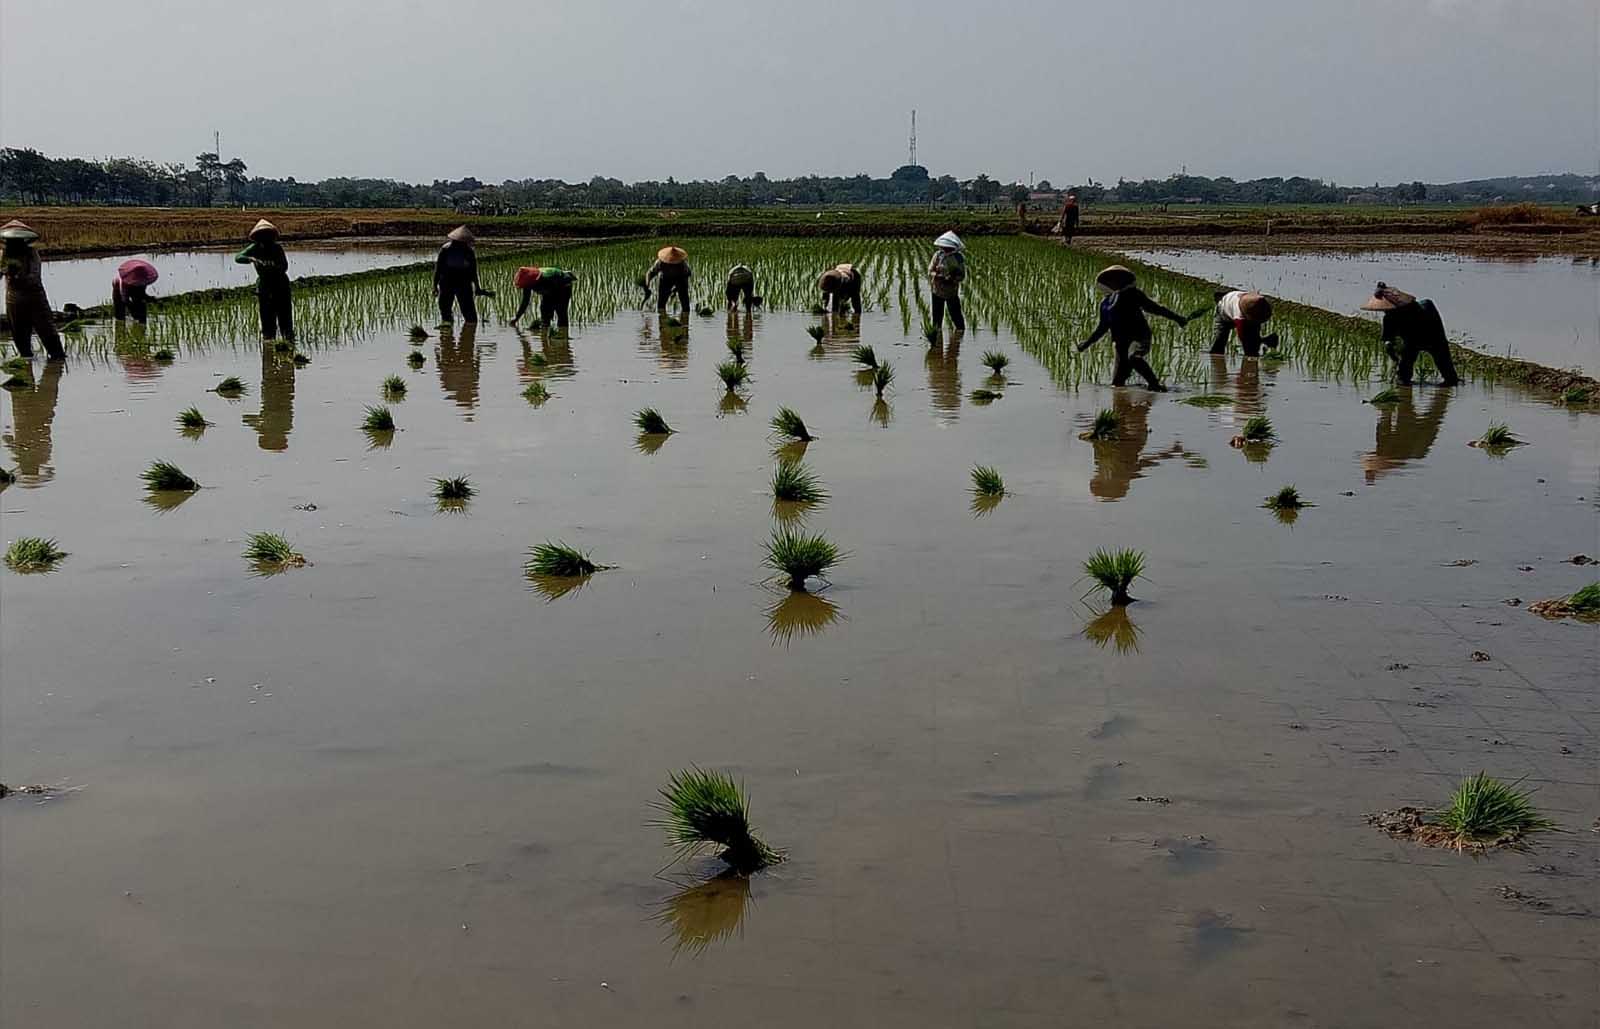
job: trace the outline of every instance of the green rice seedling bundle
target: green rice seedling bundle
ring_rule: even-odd
[[[692,766],[671,774],[654,807],[662,814],[655,824],[665,831],[669,843],[683,859],[708,848],[721,848],[718,857],[735,871],[746,875],[782,861],[783,855],[760,839],[754,832],[749,821],[748,801],[739,785],[728,774]]]
[[[445,501],[465,501],[471,499],[478,492],[465,475],[445,478],[434,478],[433,496],[436,500]]]
[[[1276,434],[1271,422],[1265,415],[1256,415],[1248,418],[1245,422],[1239,434],[1236,438],[1237,445],[1265,445],[1276,441]]]
[[[399,400],[404,398],[408,388],[404,379],[397,375],[388,375],[381,384],[381,392],[384,397],[391,400]]]
[[[1600,621],[1600,581],[1585,586],[1568,596],[1547,600],[1537,601],[1529,605],[1529,610],[1533,613],[1550,618],[1573,617],[1586,621]]]
[[[60,549],[55,538],[21,537],[12,542],[5,551],[4,559],[6,566],[20,573],[50,572],[68,554]]]
[[[150,464],[140,475],[148,490],[167,492],[193,492],[199,489],[200,485],[175,465],[170,462],[158,460]]]
[[[826,327],[819,325],[812,325],[805,328],[808,335],[816,342],[820,344],[826,335]]]
[[[990,497],[1003,497],[1007,492],[1001,475],[993,466],[975,465],[970,474],[972,485],[972,491],[975,495]]]
[[[192,406],[181,411],[175,420],[181,429],[196,431],[202,431],[210,425],[202,413],[197,407]]]
[[[522,393],[523,397],[533,404],[538,405],[547,401],[551,395],[543,383],[536,381],[527,386]]]
[[[530,548],[524,568],[524,574],[557,578],[568,578],[592,575],[605,567],[592,561],[589,555],[559,541],[546,541]]]
[[[414,351],[407,356],[407,362],[409,366],[415,369],[419,369],[424,366],[426,359],[422,353]]]
[[[785,406],[780,408],[770,421],[771,429],[779,436],[797,441],[808,442],[814,439],[801,416],[791,408]]]
[[[152,359],[158,363],[172,363],[175,359],[175,354],[170,348],[162,347],[153,352]]]
[[[667,435],[675,432],[656,409],[647,407],[640,410],[634,415],[634,423],[641,433],[648,435]]]
[[[237,376],[228,376],[219,381],[213,391],[226,398],[233,398],[241,396],[248,390],[245,385]]]
[[[1490,426],[1477,440],[1471,441],[1471,445],[1493,452],[1498,451],[1504,451],[1516,446],[1522,445],[1523,441],[1513,435],[1507,424],[1502,422],[1491,422]]]
[[[1102,409],[1097,412],[1089,429],[1080,435],[1081,439],[1098,442],[1115,440],[1120,439],[1122,421],[1120,416],[1111,409]]]
[[[821,534],[808,534],[801,530],[781,526],[774,530],[771,538],[765,545],[765,564],[785,579],[791,590],[806,591],[808,579],[814,578],[825,579],[826,573],[848,555]]]
[[[306,564],[306,560],[283,535],[271,532],[255,532],[248,535],[243,555],[245,559],[258,567],[263,572],[270,573],[292,567],[300,567]]]
[[[821,484],[820,478],[799,459],[781,459],[775,467],[772,475],[771,489],[774,500],[812,505],[826,503],[827,493]]]
[[[852,347],[851,354],[852,360],[857,363],[869,368],[877,367],[877,359],[873,347],[869,345],[857,345]]]
[[[877,364],[873,369],[872,380],[876,393],[877,398],[882,399],[885,391],[893,382],[895,373],[889,362],[884,361]]]
[[[1142,577],[1146,559],[1142,551],[1131,549],[1114,550],[1099,548],[1084,563],[1083,568],[1086,575],[1091,581],[1090,591],[1101,590],[1107,592],[1113,605],[1125,605],[1133,601],[1128,591],[1134,581]]]
[[[361,428],[369,432],[376,433],[388,433],[396,431],[396,425],[391,410],[385,405],[366,405],[364,409],[364,416]]]
[[[994,376],[1002,376],[1010,360],[1008,356],[1002,352],[990,350],[982,353],[981,362],[984,366],[989,367]]]
[[[723,383],[727,391],[732,392],[744,384],[750,375],[747,366],[737,361],[731,360],[720,363],[716,368],[716,373]]]
[[[1313,505],[1303,499],[1297,488],[1293,484],[1282,487],[1275,493],[1264,499],[1263,507],[1277,511],[1296,511]]]
[[[425,341],[429,338],[429,333],[421,324],[413,324],[410,328],[408,334],[409,340],[414,343],[421,343]]]

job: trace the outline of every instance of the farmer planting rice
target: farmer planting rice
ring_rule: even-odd
[[[1432,358],[1445,386],[1454,386],[1459,384],[1442,320],[1433,302],[1428,299],[1420,300],[1379,280],[1371,298],[1362,305],[1362,310],[1383,312],[1382,340],[1388,356],[1398,361],[1397,379],[1401,384],[1411,385],[1414,364],[1419,353],[1426,353]]]
[[[733,312],[742,298],[746,311],[751,310],[755,304],[754,286],[755,282],[753,270],[747,265],[740,263],[731,268],[728,274],[725,291],[728,310]]]
[[[683,316],[687,316],[691,309],[689,287],[692,271],[687,261],[687,252],[680,247],[668,245],[658,251],[656,260],[645,277],[643,285],[648,294],[650,283],[659,277],[660,281],[657,290],[657,309],[659,313],[665,313],[669,298],[674,294],[678,296]]]
[[[1114,386],[1124,386],[1131,372],[1137,371],[1152,391],[1165,392],[1166,388],[1145,359],[1150,351],[1152,332],[1145,315],[1146,311],[1169,319],[1183,327],[1188,319],[1153,301],[1137,287],[1135,274],[1124,266],[1112,265],[1101,271],[1096,278],[1096,286],[1106,294],[1099,307],[1099,324],[1090,338],[1076,346],[1079,352],[1085,351],[1109,331],[1115,348]]]
[[[114,316],[119,320],[131,317],[141,325],[147,321],[147,287],[159,279],[159,273],[153,265],[141,259],[130,259],[120,264],[112,283],[112,296]]]
[[[454,307],[459,307],[464,322],[474,323],[478,320],[475,297],[485,293],[479,284],[477,263],[474,245],[475,236],[464,224],[447,233],[447,242],[442,246],[436,259],[433,280],[434,293],[438,299],[441,322],[452,322]]]
[[[19,220],[12,220],[0,227],[0,238],[3,242],[3,260],[0,264],[0,273],[6,281],[5,299],[16,348],[23,357],[33,357],[32,336],[37,334],[50,360],[64,360],[65,354],[59,335],[53,324],[50,306],[42,281],[42,259],[32,245],[39,237],[38,233]]]
[[[823,306],[835,314],[842,314],[847,303],[851,307],[858,318],[862,310],[861,294],[862,282],[861,274],[852,264],[842,263],[825,272],[819,279],[818,287],[823,295]]]
[[[258,275],[258,294],[261,334],[265,340],[275,340],[281,332],[284,339],[293,342],[295,338],[292,311],[292,294],[288,272],[287,256],[278,240],[278,230],[271,222],[261,218],[251,230],[248,245],[234,257],[236,263],[253,265]]]
[[[1261,334],[1261,326],[1272,317],[1272,307],[1266,297],[1258,293],[1235,290],[1217,294],[1215,328],[1210,354],[1223,354],[1227,351],[1230,334],[1236,333],[1246,356],[1258,356],[1263,345],[1270,349],[1276,349],[1279,341],[1276,333],[1265,335]]]
[[[533,295],[538,294],[540,298],[539,321],[548,328],[553,322],[563,331],[569,326],[569,310],[576,273],[556,267],[519,267],[515,273],[514,286],[522,291],[521,302],[510,323],[514,327],[527,310]]]
[[[960,298],[960,286],[965,276],[964,244],[953,231],[947,231],[935,240],[935,251],[928,268],[932,301],[932,326],[941,328],[946,309],[948,309],[952,326],[958,332],[963,332],[965,327]]]

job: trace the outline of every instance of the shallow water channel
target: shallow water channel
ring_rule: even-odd
[[[315,351],[304,369],[257,345],[183,353],[170,367],[118,351],[37,370],[34,388],[5,394],[1,459],[22,477],[0,496],[5,536],[54,535],[71,555],[51,575],[0,574],[4,684],[0,779],[61,787],[62,793],[0,801],[0,1023],[19,1026],[700,1025],[735,1017],[778,1025],[1592,1024],[1597,1012],[1600,738],[1595,629],[1503,604],[1565,594],[1595,578],[1564,558],[1599,554],[1596,421],[1505,388],[1417,389],[1386,411],[1362,403],[1379,384],[1318,382],[1234,356],[1215,362],[1212,387],[1234,402],[1210,411],[1139,390],[1061,389],[1005,333],[974,332],[931,348],[884,312],[868,312],[858,334],[898,371],[884,407],[858,381],[844,330],[814,349],[801,314],[692,318],[686,338],[667,344],[655,313],[627,312],[554,339],[492,324],[434,332],[413,372],[403,326]],[[1460,775],[1482,768],[1537,788],[1540,807],[1571,831],[1480,860],[1391,840],[1362,823],[1366,812],[1442,801]],[[747,785],[754,823],[789,861],[750,880],[715,880],[710,859],[674,866],[650,806],[668,771],[694,764],[729,770]],[[804,455],[832,496],[805,521],[851,551],[820,595],[798,598],[762,582],[761,547],[773,524],[767,420],[781,403],[798,409],[818,437]],[[1079,565],[1098,546],[1140,546],[1150,562],[1125,621],[1087,600]],[[555,600],[531,589],[520,568],[529,545],[563,539],[615,567]],[[312,564],[260,578],[239,557],[245,533],[283,531]],[[206,487],[170,510],[147,504],[137,473],[156,458],[172,459]],[[392,442],[375,448],[357,425],[386,374],[408,381]],[[732,401],[712,374],[730,334],[748,340],[751,386]],[[974,463],[996,465],[1013,494],[979,517],[967,488]],[[462,514],[436,511],[430,479],[464,473],[480,490]],[[1229,447],[1243,417],[1266,412],[1282,439],[1264,454]],[[1011,356],[1001,400],[974,405],[984,348]],[[1495,419],[1529,444],[1498,458],[1467,446]],[[1287,482],[1316,504],[1285,525],[1260,503]],[[1077,436],[1102,406],[1122,413],[1124,440],[1092,445]],[[678,433],[642,446],[630,416],[657,407]],[[179,436],[173,416],[193,403],[214,423],[195,441]],[[238,402],[207,392],[225,374],[249,386]],[[520,394],[537,377],[553,396],[536,408]]]
[[[1267,254],[1224,253],[1202,250],[1126,250],[1131,257],[1178,271],[1341,312],[1354,312],[1381,280],[1420,297],[1435,299],[1452,340],[1485,353],[1508,355],[1557,368],[1579,368],[1592,377],[1600,372],[1600,261],[1574,257],[1513,258],[1417,252],[1366,252],[1360,253],[1286,252]]]

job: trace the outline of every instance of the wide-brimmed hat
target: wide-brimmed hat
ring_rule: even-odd
[[[11,241],[31,242],[40,238],[40,234],[21,221],[14,219],[0,227],[0,239]]]
[[[261,218],[255,225],[248,234],[248,238],[253,240],[265,233],[269,233],[273,236],[278,236],[278,230],[276,226],[265,218]]]
[[[855,271],[854,265],[850,263],[842,263],[835,266],[834,270],[847,277],[854,275]]]
[[[1379,281],[1371,298],[1361,306],[1361,310],[1374,311],[1387,311],[1394,310],[1415,302],[1416,298],[1410,294],[1388,286],[1385,282]]]
[[[947,231],[938,237],[934,242],[935,246],[943,249],[964,250],[964,245],[960,238],[952,231]]]
[[[669,245],[660,249],[657,253],[657,260],[664,264],[681,264],[687,260],[687,251],[675,245]]]
[[[159,272],[150,262],[136,258],[123,261],[117,268],[117,277],[125,286],[148,286],[159,280]]]
[[[469,244],[475,242],[475,236],[467,226],[463,225],[457,227],[449,232],[446,238],[451,241]]]
[[[1107,289],[1114,291],[1122,289],[1134,284],[1136,280],[1135,274],[1129,269],[1120,265],[1112,265],[1102,270],[1096,277],[1096,283]]]
[[[1264,296],[1258,293],[1246,292],[1239,298],[1239,308],[1242,315],[1248,320],[1256,322],[1265,322],[1272,317],[1273,310],[1270,301]]]

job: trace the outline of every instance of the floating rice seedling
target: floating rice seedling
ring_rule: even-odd
[[[1477,440],[1471,441],[1469,445],[1493,452],[1504,452],[1516,446],[1523,445],[1523,441],[1513,435],[1506,423],[1500,422],[1491,422],[1490,426]]]
[[[878,399],[882,400],[884,392],[893,383],[895,372],[889,362],[885,361],[876,365],[873,370],[872,381]]]
[[[1534,808],[1530,792],[1519,789],[1517,783],[1505,783],[1481,771],[1461,781],[1445,808],[1436,812],[1410,807],[1369,817],[1368,821],[1390,835],[1426,845],[1480,854],[1495,848],[1524,849],[1528,837],[1541,832],[1560,831],[1559,826]]]
[[[423,367],[426,361],[426,357],[420,352],[414,351],[408,354],[407,361],[408,365],[414,369],[419,369]]]
[[[731,338],[726,341],[726,346],[734,362],[741,365],[745,364],[746,348],[745,342],[741,339],[737,338]]]
[[[983,388],[973,389],[969,395],[969,399],[974,403],[980,405],[986,405],[1004,396],[1001,392]]]
[[[311,358],[307,354],[300,352],[295,352],[292,358],[292,363],[297,367],[307,367],[311,362]]]
[[[522,391],[522,396],[535,406],[541,405],[552,397],[542,382],[533,382]]]
[[[720,363],[716,368],[716,373],[725,386],[727,391],[732,392],[744,384],[748,378],[749,372],[748,367],[737,361],[730,360]]]
[[[1388,387],[1373,395],[1367,402],[1373,405],[1380,406],[1398,404],[1404,399],[1399,390],[1392,387]]]
[[[1297,511],[1304,508],[1314,506],[1303,499],[1295,486],[1291,484],[1283,487],[1274,494],[1266,498],[1262,506],[1275,511]]]
[[[1568,406],[1579,406],[1588,404],[1591,399],[1591,391],[1587,388],[1580,386],[1571,386],[1564,390],[1561,396],[1561,402]]]
[[[381,392],[384,397],[391,400],[399,400],[404,398],[408,388],[404,379],[397,375],[390,375],[385,378],[381,385]]]
[[[181,429],[199,433],[211,425],[197,407],[192,406],[181,411],[175,420]]]
[[[993,375],[997,377],[1002,376],[1010,361],[1009,357],[1000,351],[983,351],[980,360],[983,365],[990,368]]]
[[[396,431],[396,426],[391,410],[385,405],[365,405],[363,421],[361,427],[370,433],[390,433]]]
[[[1004,497],[1006,491],[1002,477],[998,471],[991,466],[975,465],[970,474],[972,485],[972,492],[977,495],[988,497]]]
[[[838,606],[823,596],[806,592],[782,590],[781,596],[766,608],[767,631],[774,644],[788,645],[797,637],[807,637],[817,635],[844,618]]]
[[[1080,439],[1091,441],[1110,441],[1120,439],[1121,433],[1121,418],[1113,409],[1102,409],[1097,412],[1089,429],[1080,435]]]
[[[722,848],[718,857],[740,874],[749,874],[782,861],[783,854],[769,846],[754,833],[749,820],[748,801],[739,785],[728,774],[691,767],[671,774],[666,785],[660,791],[661,800],[651,805],[663,815],[654,824],[665,830],[668,841],[684,859],[710,847]]]
[[[826,327],[819,325],[812,325],[807,327],[806,331],[811,338],[820,345],[826,335]]]
[[[50,572],[68,554],[60,549],[55,538],[21,537],[12,542],[5,551],[4,559],[6,566],[20,573]]]
[[[1200,394],[1184,398],[1180,402],[1190,406],[1205,408],[1215,408],[1232,405],[1234,401],[1233,397],[1223,394]]]
[[[1569,596],[1546,600],[1537,601],[1529,605],[1529,610],[1533,613],[1549,618],[1573,617],[1587,621],[1600,620],[1600,581],[1584,586]]]
[[[771,428],[778,436],[797,441],[809,442],[816,438],[809,433],[805,423],[799,414],[787,406],[780,408],[770,421]]]
[[[546,541],[530,548],[524,568],[525,575],[558,578],[570,578],[588,576],[607,567],[594,563],[589,555],[559,541]]]
[[[635,413],[634,422],[639,431],[646,435],[664,436],[675,432],[656,409],[647,407]]]
[[[1139,652],[1142,632],[1130,619],[1126,606],[1114,605],[1086,624],[1082,634],[1101,649],[1110,645],[1118,655]]]
[[[226,398],[235,398],[243,395],[248,390],[245,385],[237,376],[228,376],[219,381],[213,391]]]
[[[292,567],[301,567],[307,564],[306,560],[283,535],[271,532],[254,532],[247,537],[243,557],[254,565],[259,573],[265,575],[275,574]]]
[[[409,340],[414,343],[422,343],[431,337],[426,328],[419,324],[413,324],[410,328],[408,334]]]
[[[150,464],[140,475],[147,489],[154,491],[193,492],[199,489],[200,485],[175,465],[169,462],[158,460]]]
[[[476,489],[465,475],[447,478],[434,478],[433,498],[440,501],[464,501],[469,500],[477,493]]]
[[[158,363],[172,363],[175,359],[174,353],[170,348],[162,347],[153,352],[152,356],[152,360]]]
[[[822,486],[820,478],[799,460],[783,459],[774,468],[771,481],[771,491],[775,500],[810,505],[824,504],[829,496]]]
[[[922,330],[922,335],[926,342],[932,345],[940,344],[942,335],[940,327],[927,324],[925,324]]]
[[[873,347],[869,345],[855,345],[850,352],[853,361],[868,368],[873,368],[877,366],[877,359]]]
[[[765,545],[765,565],[784,576],[790,589],[804,592],[808,578],[818,578],[826,582],[826,572],[848,555],[821,534],[808,534],[798,530],[780,526]]]
[[[1110,594],[1111,604],[1120,606],[1128,604],[1133,601],[1128,591],[1134,581],[1141,578],[1145,565],[1145,554],[1141,551],[1130,549],[1111,550],[1100,548],[1095,551],[1083,566],[1085,574],[1093,581],[1089,591],[1102,590]]]
[[[1239,434],[1232,438],[1229,445],[1239,448],[1265,448],[1276,442],[1277,436],[1269,419],[1263,415],[1255,415],[1247,419],[1243,425]]]

